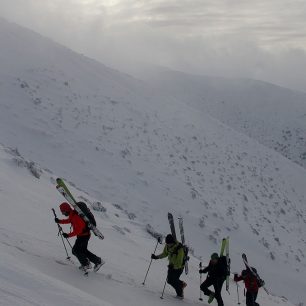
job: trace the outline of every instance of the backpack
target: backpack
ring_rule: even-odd
[[[254,274],[253,275],[255,276],[257,284],[259,288],[264,286],[265,284],[264,280],[261,279],[258,274],[256,268],[252,267],[251,268]]]
[[[88,219],[91,224],[95,226],[96,226],[96,221],[94,216],[88,207],[84,202],[77,202],[78,207],[80,208],[83,213]]]
[[[223,256],[219,257],[219,258],[221,269],[223,276],[229,276],[230,274],[230,262],[228,262],[226,256]]]
[[[188,255],[189,249],[186,245],[184,245],[181,243],[179,243],[174,252],[174,254],[178,254],[178,251],[182,248],[184,252],[183,265],[184,267],[186,263],[190,258]]]
[[[248,269],[244,270],[242,275],[245,277],[248,276],[250,278],[251,282],[256,282],[258,288],[263,287],[265,284],[264,280],[261,279],[258,274],[256,268],[252,267],[251,266],[252,271],[251,271]]]

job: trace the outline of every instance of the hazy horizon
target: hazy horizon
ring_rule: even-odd
[[[265,81],[306,92],[306,18],[306,2],[298,0],[285,0],[281,2],[275,0],[267,1],[260,0],[255,3],[240,0],[234,1],[188,0],[177,1],[151,0],[144,1],[116,0],[99,1],[93,0],[68,0],[64,2],[57,0],[47,0],[42,2],[35,0],[0,0],[0,16],[8,20],[27,27],[76,51],[98,60],[107,65],[129,73],[147,66],[160,66],[193,74],[213,75],[217,76],[251,78]]]

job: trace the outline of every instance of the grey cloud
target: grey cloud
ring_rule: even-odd
[[[231,76],[260,78],[264,80],[306,90],[305,80],[306,76],[300,67],[305,64],[306,36],[306,1],[296,0],[259,0],[255,1],[235,0],[130,0],[105,1],[97,0],[0,0],[0,15],[33,29],[79,52],[84,53],[118,69],[128,69],[140,62],[161,65],[187,72]]]

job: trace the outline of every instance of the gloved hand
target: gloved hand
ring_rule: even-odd
[[[63,237],[65,238],[69,238],[69,234],[65,233],[62,233]]]
[[[158,256],[154,254],[151,254],[151,259],[156,259],[154,260],[158,259]]]
[[[54,223],[59,223],[59,220],[56,216],[54,220],[56,222]]]

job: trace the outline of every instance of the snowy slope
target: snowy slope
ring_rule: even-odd
[[[23,156],[38,163],[70,181],[94,198],[117,204],[122,208],[122,212],[140,226],[139,236],[143,236],[146,223],[165,235],[168,230],[166,214],[169,210],[184,217],[187,239],[197,257],[208,258],[213,251],[218,250],[220,238],[231,235],[232,261],[232,271],[242,270],[241,253],[246,252],[254,264],[262,274],[272,292],[277,295],[283,295],[297,302],[305,302],[305,267],[306,234],[305,187],[306,171],[282,156],[187,105],[151,89],[139,81],[108,68],[83,56],[74,53],[34,33],[1,21],[0,36],[3,46],[0,50],[0,142],[11,147],[16,147]],[[123,263],[120,254],[125,252],[121,240],[108,245],[108,257]],[[139,238],[138,249],[143,250],[153,249],[151,242]],[[42,192],[44,201],[54,196],[49,185]],[[131,268],[129,277],[135,280],[134,269],[136,264],[124,265],[120,271]],[[33,236],[40,228],[39,223],[31,222]],[[121,235],[111,220],[108,227]],[[190,290],[198,293],[198,285],[194,285]],[[155,291],[162,281],[157,277]],[[119,252],[118,257],[113,254],[117,247]],[[198,277],[195,267],[193,277]]]
[[[243,133],[274,150],[300,165],[306,169],[306,94],[301,92],[297,92],[271,84],[259,81],[244,79],[229,79],[216,77],[189,75],[184,73],[172,71],[166,71],[161,69],[145,75],[138,72],[146,81],[150,82],[151,86],[157,90],[173,96],[198,110],[209,114],[238,131]]]
[[[173,291],[167,286],[164,300],[160,300],[163,281],[165,277],[166,261],[154,262],[144,288],[141,284],[148,264],[149,253],[154,247],[155,242],[153,238],[146,234],[138,223],[131,220],[117,207],[109,203],[103,202],[104,212],[95,212],[97,221],[107,238],[103,241],[93,237],[90,242],[90,249],[102,256],[107,262],[98,273],[90,273],[88,277],[84,277],[77,268],[77,265],[65,260],[66,256],[59,237],[57,237],[57,227],[53,220],[52,207],[57,210],[57,203],[61,202],[61,197],[56,191],[54,183],[55,177],[50,172],[43,171],[35,164],[31,169],[40,172],[40,179],[36,178],[26,166],[27,162],[13,150],[0,146],[0,181],[1,187],[0,198],[2,212],[0,216],[1,225],[0,232],[0,250],[1,254],[0,273],[0,305],[6,306],[10,305],[72,305],[108,306],[115,305],[137,306],[148,305],[177,305],[178,301],[173,298]],[[193,259],[191,263],[191,276],[182,276],[188,283],[184,305],[199,304],[198,298],[197,260]],[[258,300],[264,305],[275,305],[288,306],[293,305],[283,299],[271,296],[261,295]],[[226,305],[235,305],[235,294],[226,297]],[[74,190],[75,194],[83,199],[92,200],[88,195]],[[231,282],[231,290],[236,289]]]

